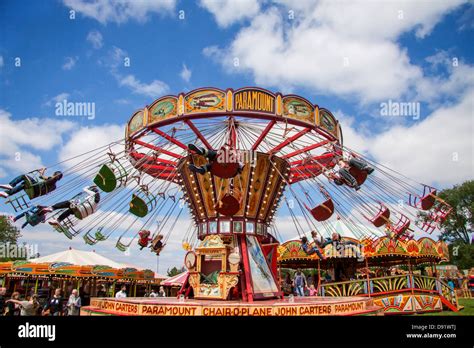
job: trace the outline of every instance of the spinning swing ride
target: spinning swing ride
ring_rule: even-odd
[[[436,195],[437,189],[416,182],[344,145],[341,126],[329,110],[320,107],[299,96],[276,94],[260,88],[227,89],[202,88],[176,96],[164,96],[133,114],[127,125],[125,138],[49,167],[47,171],[61,169],[64,176],[51,191],[44,186],[45,178],[36,171],[26,175],[24,190],[9,196],[5,200],[17,213],[39,205],[39,210],[58,232],[71,239],[80,235],[90,245],[113,239],[117,249],[124,252],[134,243],[158,253],[165,252],[169,237],[178,230],[184,235],[183,247],[186,251],[185,264],[189,271],[189,285],[197,298],[254,300],[281,296],[276,265],[277,249],[281,238],[275,214],[281,206],[290,216],[300,238],[312,232],[321,237],[330,237],[333,233],[329,219],[337,219],[346,224],[359,239],[377,238],[372,228],[363,228],[367,223],[383,230],[393,238],[403,240],[412,239],[416,230],[430,234],[450,215],[451,207]],[[185,227],[179,221],[186,206],[192,216]],[[98,191],[91,196],[90,191],[77,194],[78,188],[92,186]],[[418,213],[423,210],[428,216],[420,221]],[[205,154],[215,151],[214,158]],[[70,204],[56,204],[65,200]]]

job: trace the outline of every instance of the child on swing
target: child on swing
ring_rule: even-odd
[[[302,246],[301,246],[304,252],[309,255],[316,253],[321,260],[324,260],[325,258],[320,251],[318,247],[319,243],[316,238],[318,234],[314,231],[312,231],[311,234],[315,243],[315,245],[311,247],[310,248],[309,242],[306,236],[303,236],[301,239]]]
[[[160,253],[166,244],[162,244],[164,243],[162,241],[164,237],[162,234],[158,234],[153,240],[151,244],[151,248],[153,252],[155,252],[158,257],[160,254]]]

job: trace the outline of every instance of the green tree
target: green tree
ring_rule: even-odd
[[[470,244],[470,235],[473,231],[474,215],[473,216],[474,206],[474,181],[470,181],[467,181],[460,185],[456,185],[452,188],[443,190],[438,193],[438,196],[450,205],[453,209],[446,220],[440,225],[441,233],[439,239],[451,243],[457,242],[465,244]],[[426,221],[428,217],[427,213],[420,213],[420,219]]]
[[[4,243],[16,244],[19,237],[20,239],[21,235],[21,234],[19,229],[11,223],[7,216],[3,215],[0,215],[0,243],[6,244]]]
[[[449,245],[450,261],[449,263],[457,266],[459,270],[469,269],[474,267],[474,245],[470,244],[466,244],[460,241],[457,241]]]
[[[6,252],[10,247],[12,245],[16,245],[18,240],[21,236],[20,231],[17,227],[12,224],[8,217],[4,215],[0,215],[0,262],[5,261],[10,261],[19,258],[6,258]]]
[[[172,268],[167,270],[167,275],[170,277],[172,277],[179,274],[183,272],[185,272],[186,269],[183,267],[179,269],[180,268],[174,267]]]

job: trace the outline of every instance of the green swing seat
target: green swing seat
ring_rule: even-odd
[[[93,245],[97,243],[97,240],[93,239],[92,238],[89,234],[90,233],[88,233],[84,235],[83,238],[86,244],[91,245]]]
[[[128,174],[125,168],[117,161],[113,161],[115,162],[103,164],[98,173],[93,180],[93,181],[102,191],[107,192],[111,192],[117,188],[126,184]]]
[[[48,188],[43,179],[39,179],[40,172],[34,171],[25,175],[25,186],[22,193],[16,194],[6,200],[5,203],[10,204],[15,211],[15,212],[22,211],[31,207],[29,201],[36,198],[47,194],[50,192]]]
[[[56,226],[54,226],[54,229],[60,233],[63,233],[68,239],[72,240],[74,236],[74,235],[67,227],[60,225]]]
[[[129,212],[139,217],[143,217],[147,215],[149,211],[153,210],[156,205],[157,200],[156,197],[152,194],[144,192],[145,191],[138,190],[136,193],[132,194],[132,198],[130,202],[130,207]]]
[[[103,227],[99,227],[95,234],[95,239],[98,241],[103,241],[107,239],[105,235],[103,235],[101,231],[103,230]]]
[[[121,251],[124,252],[128,249],[129,245],[127,245],[123,244],[119,239],[116,244],[116,248]]]

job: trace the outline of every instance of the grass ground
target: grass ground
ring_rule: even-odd
[[[430,316],[474,316],[474,298],[467,299],[463,298],[458,299],[460,305],[465,307],[461,311],[457,312],[448,311],[438,312],[419,314],[417,315]]]

